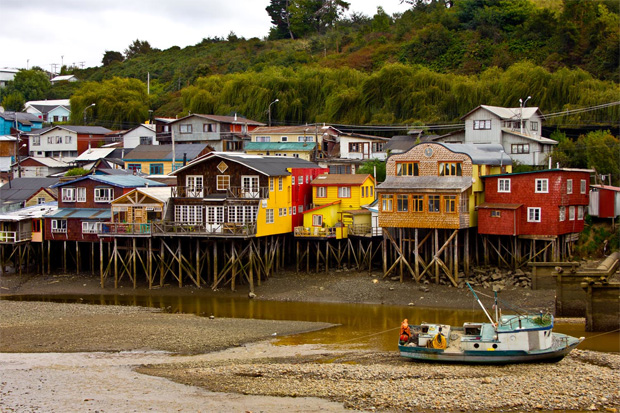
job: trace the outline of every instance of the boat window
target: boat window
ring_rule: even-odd
[[[428,333],[429,327],[427,326],[422,326],[422,333]]]
[[[470,327],[465,327],[465,335],[472,335],[477,336],[481,334],[481,330],[479,326],[468,326]]]

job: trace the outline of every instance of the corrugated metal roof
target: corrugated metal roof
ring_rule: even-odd
[[[311,181],[311,185],[315,186],[332,185],[360,185],[364,183],[371,176],[367,174],[323,174],[316,177],[315,179]]]
[[[503,203],[486,203],[486,202],[477,206],[477,208],[482,209],[506,209],[515,210],[522,206],[524,204]]]
[[[230,116],[212,115],[196,114],[192,114],[185,117],[176,120],[171,123],[179,122],[191,117],[198,117],[211,120],[222,123],[239,124],[243,124],[260,126],[264,126],[266,124],[252,120],[238,116]]]
[[[115,148],[92,148],[87,150],[78,156],[74,161],[84,161],[82,162],[93,161],[106,157],[114,152]]]
[[[497,165],[512,165],[511,157],[504,153],[503,146],[499,144],[470,144],[448,143],[435,142],[433,143],[427,142],[422,145],[441,145],[455,153],[461,153],[469,156],[474,164]]]
[[[442,177],[434,176],[410,177],[394,176],[388,176],[384,182],[377,186],[377,191],[392,190],[441,191],[463,191],[472,186],[472,180],[470,177],[460,177],[446,176]]]
[[[295,125],[293,126],[264,126],[258,127],[250,132],[251,135],[258,135],[262,134],[266,135],[275,134],[296,134],[309,136],[313,136],[318,133],[321,134],[331,132],[336,135],[341,132],[336,129],[327,125],[323,126],[307,125]]]
[[[72,185],[78,182],[88,179],[118,187],[125,188],[131,188],[151,186],[155,187],[166,186],[165,184],[138,176],[132,175],[86,175],[71,181],[59,183],[52,187],[60,187],[66,185]]]
[[[123,158],[124,161],[137,161],[142,160],[146,161],[151,160],[172,161],[173,156],[172,145],[139,145],[126,154]],[[199,156],[207,148],[208,144],[175,144],[175,159],[177,162],[181,162],[185,156],[189,161]]]
[[[292,151],[297,152],[306,151],[314,151],[316,144],[315,142],[249,142],[245,144],[245,151]]]
[[[102,209],[84,208],[60,208],[57,212],[47,217],[54,218],[73,218],[96,219],[111,219],[111,209],[109,208]]]

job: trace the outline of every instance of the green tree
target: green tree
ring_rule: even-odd
[[[84,110],[93,103],[97,104],[89,109],[93,113],[92,118],[96,119],[97,124],[113,129],[128,129],[137,125],[148,119],[149,99],[145,83],[139,80],[115,77],[100,83],[96,82],[87,82],[82,85],[71,98],[71,118],[75,120],[82,119]]]
[[[51,87],[51,84],[46,73],[38,69],[32,69],[30,70],[21,70],[15,75],[14,80],[7,85],[6,94],[17,92],[21,93],[25,101],[38,100],[46,99],[47,94]]]
[[[121,52],[115,51],[105,51],[104,55],[102,59],[102,64],[104,67],[110,65],[115,62],[121,62],[124,60],[123,55]]]
[[[366,161],[357,169],[356,174],[369,174],[375,178],[375,170],[376,172],[376,178],[377,184],[381,182],[385,181],[386,175],[386,162],[376,159]]]
[[[125,58],[130,59],[139,55],[144,55],[152,52],[153,50],[152,46],[147,41],[143,41],[136,39],[133,43],[129,45],[125,52]]]
[[[8,94],[2,99],[1,103],[3,108],[10,111],[21,111],[23,108],[26,101],[21,93],[17,91],[15,91]]]
[[[270,31],[270,39],[282,39],[289,38],[294,39],[294,36],[290,26],[289,0],[271,0],[269,5],[265,8],[271,19],[271,22],[273,26]]]
[[[577,143],[577,147],[578,151],[584,151],[586,155],[586,167],[595,169],[596,173],[600,175],[611,175],[611,183],[617,185],[620,179],[620,140],[612,135],[608,130],[600,130],[591,132],[584,136],[580,137]]]

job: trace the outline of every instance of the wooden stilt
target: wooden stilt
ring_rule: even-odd
[[[99,252],[100,260],[99,264],[100,268],[100,280],[101,288],[104,288],[104,280],[105,282],[104,270],[103,241],[101,238],[99,241]]]

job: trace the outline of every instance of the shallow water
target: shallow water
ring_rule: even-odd
[[[41,296],[31,295],[9,297],[14,300],[96,304],[101,305],[126,305],[159,308],[168,312],[220,317],[324,322],[339,325],[329,329],[280,338],[276,343],[281,345],[302,344],[340,344],[352,347],[385,351],[396,351],[398,332],[402,319],[407,318],[410,324],[418,324],[424,322],[434,322],[459,326],[468,321],[486,321],[486,316],[473,301],[470,310],[460,310],[399,306],[359,304],[272,301],[254,300],[239,298],[168,296],[160,297],[124,295],[62,296]],[[583,336],[587,338],[578,348],[606,352],[620,352],[620,333],[584,332],[584,323],[556,323],[554,331],[578,337]]]

